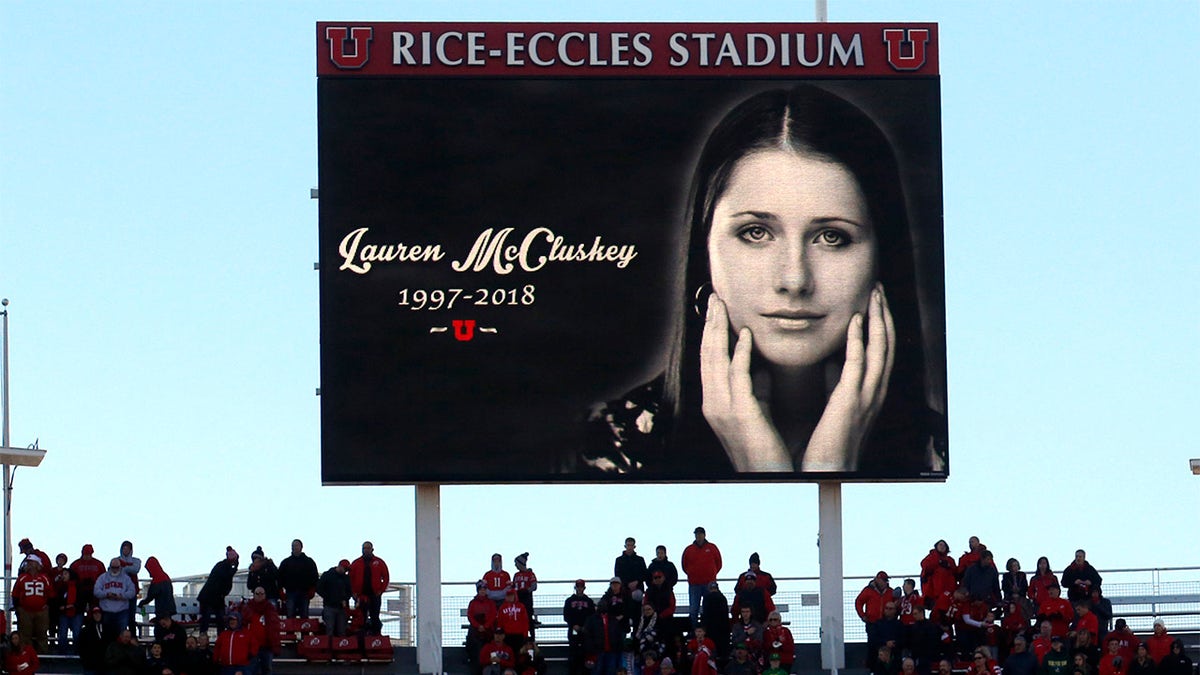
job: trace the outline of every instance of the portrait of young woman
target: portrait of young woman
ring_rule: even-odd
[[[904,181],[890,138],[862,108],[826,88],[808,84],[756,92],[727,111],[707,136],[694,167],[679,252],[682,280],[664,372],[651,381],[592,409],[582,463],[595,473],[706,478],[792,474],[862,478],[928,477],[946,471],[945,401],[931,395],[919,285]]]

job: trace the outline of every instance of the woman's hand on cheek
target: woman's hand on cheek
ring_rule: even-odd
[[[741,328],[731,359],[729,349],[730,333],[728,315],[724,304],[715,293],[710,296],[701,345],[702,411],[707,421],[722,444],[736,471],[741,472],[790,472],[794,470],[793,460],[769,416],[769,403],[766,399],[768,388],[763,381],[755,382],[750,371],[753,338],[748,328]]]
[[[885,400],[894,360],[895,334],[893,321],[882,286],[877,284],[868,302],[866,344],[863,339],[863,315],[858,313],[851,319],[847,332],[846,357],[840,378],[810,439],[801,466],[802,471],[830,472],[857,471],[862,446]]]

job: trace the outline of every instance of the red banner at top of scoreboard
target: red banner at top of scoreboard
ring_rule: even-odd
[[[669,23],[475,23],[321,22],[317,24],[318,76],[416,77],[428,76],[575,77],[925,77],[938,75],[937,24],[930,23],[771,23],[767,24]]]

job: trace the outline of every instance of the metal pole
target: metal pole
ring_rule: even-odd
[[[827,4],[827,0],[815,0],[815,18],[816,22],[828,22]]]
[[[418,674],[439,674],[444,673],[442,645],[442,625],[440,509],[440,484],[417,484],[415,489],[417,616],[417,658]]]
[[[821,655],[822,667],[835,675],[845,667],[843,561],[841,484],[837,482],[820,482],[819,487],[819,596],[821,623]]]
[[[4,617],[8,626],[13,625],[8,614],[10,602],[9,595],[12,583],[11,576],[12,566],[11,531],[11,469],[9,463],[3,463],[3,470],[3,516],[3,562],[4,568],[3,605]],[[0,408],[2,408],[2,441],[0,447],[10,448],[9,381],[9,372],[8,299],[4,298],[0,303],[3,308],[0,312],[3,319],[3,340],[2,373],[0,377],[3,386],[0,392]]]

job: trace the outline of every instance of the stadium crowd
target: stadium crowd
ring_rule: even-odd
[[[144,591],[138,584],[144,566],[127,540],[106,565],[87,544],[73,563],[62,552],[53,559],[23,538],[19,574],[9,596],[18,629],[10,633],[0,613],[0,661],[9,674],[34,675],[53,635],[59,654],[77,653],[85,673],[128,675],[271,675],[284,617],[309,618],[310,599],[321,597],[323,629],[328,636],[381,634],[380,604],[390,582],[387,564],[367,541],[355,561],[343,559],[321,575],[299,539],[292,541],[291,554],[278,565],[259,548],[251,553],[246,580],[253,597],[229,602],[240,554],[231,546],[214,565],[197,597],[199,611],[185,627],[179,620],[171,579],[154,556],[146,558]],[[1160,618],[1149,636],[1136,636],[1114,612],[1102,589],[1103,580],[1081,549],[1059,576],[1043,556],[1029,575],[1010,557],[1001,574],[991,551],[974,536],[957,560],[941,539],[920,562],[920,577],[895,586],[883,570],[857,595],[854,606],[867,631],[867,667],[873,675],[1192,675],[1192,663]],[[725,567],[720,550],[698,526],[676,565],[661,544],[648,563],[637,551],[636,539],[628,537],[605,590],[593,601],[582,578],[563,604],[561,618],[568,632],[568,675],[785,675],[796,672],[794,639],[774,601],[778,585],[753,552],[728,593],[716,579]],[[476,586],[476,595],[467,606],[466,654],[476,675],[546,675],[546,661],[538,644],[534,596],[539,584],[525,552],[515,557],[512,575],[497,552]],[[137,639],[139,609],[143,623],[152,625],[153,641],[145,645]],[[145,609],[153,602],[156,616],[151,623]]]
[[[955,560],[946,541],[938,541],[920,563],[921,575],[895,586],[883,570],[856,596],[855,609],[867,632],[867,667],[873,675],[955,674],[984,675],[1192,675],[1193,665],[1180,640],[1168,634],[1164,620],[1155,621],[1152,635],[1136,636],[1121,617],[1113,623],[1112,603],[1103,595],[1102,578],[1080,549],[1060,576],[1053,572],[1045,556],[1030,576],[1015,558],[1008,559],[1001,574],[991,551],[974,536],[965,552]],[[630,537],[614,563],[613,576],[597,600],[588,595],[585,581],[579,578],[561,610],[568,631],[569,675],[785,675],[796,672],[794,638],[775,607],[776,583],[755,552],[727,595],[716,579],[724,567],[721,552],[700,526],[682,553],[679,569],[660,544],[648,564],[636,551],[636,540]],[[478,675],[543,675],[546,669],[537,643],[533,599],[538,584],[524,552],[513,561],[518,571],[512,576],[502,568],[502,556],[495,553],[467,609],[466,654]],[[682,595],[686,583],[687,616],[675,610]]]
[[[352,562],[345,559],[320,575],[315,562],[304,553],[302,540],[292,540],[291,554],[278,565],[258,547],[251,554],[246,579],[251,598],[229,599],[241,557],[230,545],[212,569],[197,596],[199,610],[192,633],[174,617],[178,615],[172,581],[155,556],[147,557],[144,568],[149,578],[143,592],[138,582],[144,566],[128,540],[121,544],[118,555],[105,562],[96,558],[93,545],[83,545],[79,558],[69,564],[67,555],[59,552],[53,562],[27,538],[19,542],[21,557],[17,577],[9,596],[18,629],[8,633],[7,613],[0,613],[0,660],[7,674],[34,675],[40,666],[38,655],[47,653],[52,634],[59,654],[78,654],[85,675],[271,675],[273,660],[280,653],[283,618],[309,618],[310,600],[319,595],[322,600],[322,622],[327,635],[343,635],[355,631],[368,636],[381,634],[380,607],[391,580],[386,562],[375,554],[372,542],[363,542],[361,555]],[[143,645],[137,638],[139,609],[143,624],[151,623],[146,607],[154,603],[153,642]],[[208,628],[216,629],[214,643]]]

